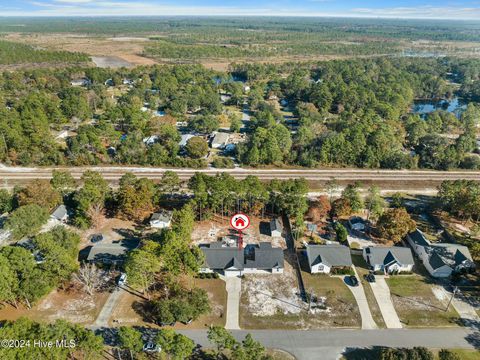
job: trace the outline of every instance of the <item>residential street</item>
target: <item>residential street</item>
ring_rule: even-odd
[[[247,331],[241,330],[232,332],[238,340],[242,340],[247,333],[251,333],[255,339],[259,341],[265,346],[271,348],[278,348],[291,353],[299,360],[310,360],[315,359],[330,360],[337,359],[345,348],[380,346],[401,347],[409,347],[422,346],[432,348],[472,348],[480,346],[480,333],[464,328],[453,328],[449,329],[388,329],[366,330],[347,330],[335,329],[300,331],[290,330],[255,330]],[[186,330],[180,332],[188,336],[201,345],[211,347],[207,339],[205,330]]]
[[[346,283],[348,287],[351,291],[354,296],[359,308],[360,313],[362,321],[362,329],[377,329],[378,327],[373,319],[366,297],[362,283],[359,280],[358,286],[352,286],[348,283]],[[361,279],[360,278],[354,266],[353,268],[357,279]]]
[[[384,320],[387,328],[402,328],[402,325],[394,307],[391,298],[390,290],[383,276],[376,276],[376,282],[370,284],[381,313]]]

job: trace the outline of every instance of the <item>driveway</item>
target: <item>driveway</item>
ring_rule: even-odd
[[[391,300],[391,296],[389,288],[383,276],[375,276],[376,282],[370,284],[372,290],[379,307],[387,328],[402,328],[402,325]]]
[[[116,287],[110,295],[105,303],[93,325],[95,327],[108,327],[108,322],[113,312],[121,297],[125,292],[121,287]]]
[[[356,276],[359,281],[358,286],[351,286],[347,281],[346,283],[348,287],[351,291],[354,296],[359,308],[360,313],[362,321],[362,329],[377,329],[378,327],[373,319],[366,297],[363,286],[361,282],[355,267],[353,267]]]
[[[241,292],[241,277],[222,277],[226,283],[227,299],[226,320],[225,329],[240,329],[239,322],[239,312]]]

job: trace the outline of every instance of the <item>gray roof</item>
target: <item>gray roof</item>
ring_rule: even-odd
[[[306,245],[306,251],[308,260],[310,267],[317,264],[321,263],[331,267],[334,266],[351,266],[352,264],[350,250],[348,247],[341,245]]]
[[[62,204],[63,205],[58,206],[51,215],[51,217],[52,217],[59,220],[63,219],[67,214],[67,211],[66,206]]]
[[[181,139],[178,144],[179,146],[183,147],[187,145],[188,140],[189,140],[195,136],[196,135],[190,134],[183,134],[182,136],[181,134]]]
[[[252,268],[261,269],[265,270],[275,268],[284,268],[284,256],[282,248],[273,248],[270,242],[263,242],[258,245],[250,248],[246,248],[247,255],[245,258],[245,268]]]
[[[138,241],[122,241],[115,243],[99,243],[91,247],[90,251],[87,258],[87,261],[99,262],[104,263],[114,263],[123,262],[126,258],[128,252],[134,249],[139,245]]]
[[[402,265],[407,265],[414,264],[414,260],[410,248],[406,247],[368,247],[364,249],[368,257],[371,265],[388,265],[396,262]]]
[[[474,265],[473,260],[470,253],[468,248],[462,245],[446,243],[435,243],[437,244],[432,244],[427,248],[427,252],[429,255],[429,263],[433,269],[439,268],[445,265],[449,266],[453,268],[465,262],[470,262],[473,267]]]
[[[270,221],[270,230],[273,231],[277,230],[278,231],[282,232],[282,226],[278,218],[275,218]]]
[[[280,248],[273,248],[270,243],[264,242],[257,245],[248,245],[245,249],[241,250],[236,247],[222,247],[221,241],[216,243],[200,245],[200,248],[205,256],[205,266],[211,269],[218,270],[223,270],[233,268],[240,270],[247,268],[260,269],[268,270],[276,267],[283,268],[284,262],[283,250]]]
[[[418,229],[417,229],[414,231],[407,235],[416,245],[424,246],[428,246],[430,245],[428,241],[426,239],[423,233]]]
[[[214,136],[212,140],[212,146],[215,145],[221,146],[225,145],[229,138],[229,134],[227,133],[221,132],[217,132]]]
[[[150,219],[150,221],[154,221],[167,222],[171,221],[173,213],[173,212],[165,210],[162,211],[153,213]]]

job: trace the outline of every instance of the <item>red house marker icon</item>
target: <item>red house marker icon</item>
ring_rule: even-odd
[[[235,222],[236,227],[244,227],[245,225],[245,221],[241,218],[237,218],[234,220]]]

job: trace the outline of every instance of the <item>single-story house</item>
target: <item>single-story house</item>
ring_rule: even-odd
[[[306,245],[306,254],[310,273],[323,273],[327,274],[331,272],[333,268],[344,268],[353,266],[349,247],[341,245]]]
[[[138,246],[138,242],[134,242],[120,241],[122,242],[108,243],[98,243],[90,248],[87,258],[87,262],[93,263],[97,263],[110,264],[117,265],[123,263],[126,259],[127,254]]]
[[[190,134],[183,134],[182,136],[181,134],[181,139],[178,144],[181,147],[185,147],[187,144],[188,140],[189,140],[195,136],[196,135]]]
[[[352,230],[360,232],[364,232],[366,228],[366,223],[364,219],[360,217],[356,216],[349,218],[348,223],[349,226]]]
[[[67,221],[68,219],[68,214],[66,206],[62,204],[63,205],[59,205],[50,216],[50,218],[63,222]]]
[[[420,259],[431,276],[441,278],[448,277],[454,273],[467,273],[475,271],[475,264],[467,247],[462,245],[447,243],[431,243],[418,228],[415,231],[407,235],[406,239],[414,251]]]
[[[274,237],[282,237],[283,227],[279,219],[277,218],[275,218],[270,221],[270,228],[271,236]]]
[[[204,253],[205,261],[199,271],[205,273],[219,272],[227,276],[240,276],[247,273],[283,273],[284,265],[283,249],[279,248],[273,248],[270,243],[264,242],[257,245],[248,245],[244,250],[237,247],[224,246],[223,242],[215,242],[215,243],[199,245],[200,250]]]
[[[152,145],[158,141],[159,140],[159,136],[157,135],[153,135],[143,138],[143,143],[146,145]]]
[[[414,261],[411,250],[407,247],[376,247],[370,246],[363,249],[363,256],[368,265],[372,268],[373,271],[383,271],[384,273],[388,273],[411,272],[414,265]]]
[[[164,210],[160,212],[153,213],[150,219],[150,226],[153,228],[161,229],[165,228],[169,228],[171,225],[171,223],[173,212],[165,210]]]
[[[211,147],[215,149],[221,149],[225,147],[229,139],[229,135],[228,133],[220,132],[216,132],[213,137],[211,141]]]

